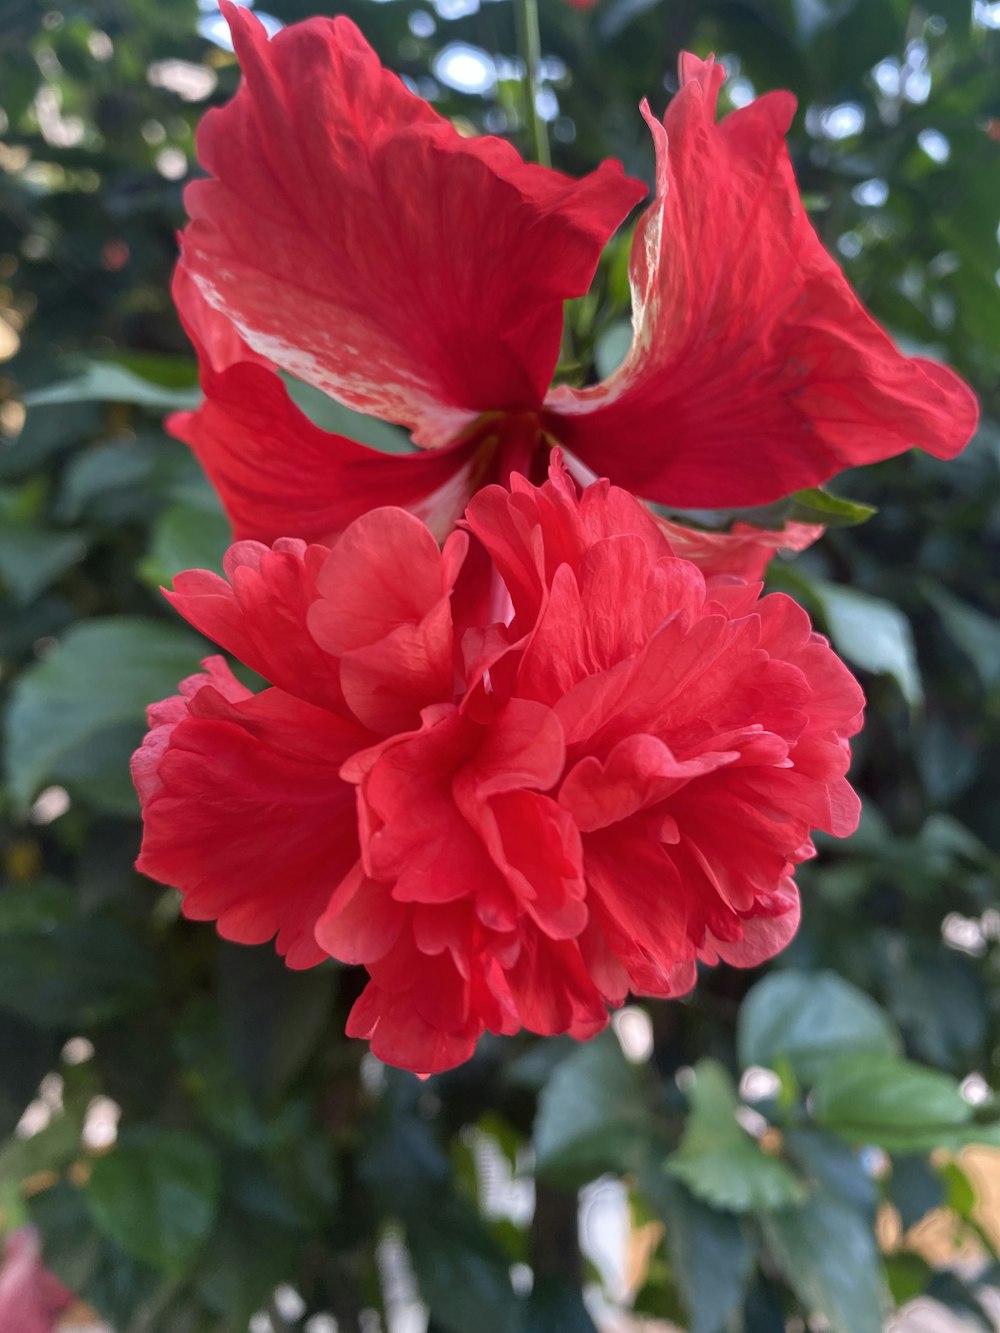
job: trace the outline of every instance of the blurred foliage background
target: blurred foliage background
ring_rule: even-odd
[[[813,220],[867,301],[903,344],[946,358],[976,385],[986,410],[980,436],[955,464],[915,455],[839,479],[837,492],[880,510],[868,525],[834,527],[816,550],[773,569],[773,582],[801,599],[864,678],[871,708],[853,770],[866,802],[861,832],[801,872],[805,920],[794,946],[765,974],[718,969],[685,1002],[630,1006],[595,1043],[487,1039],[470,1065],[424,1083],[380,1066],[341,1035],[359,980],[349,968],[288,973],[267,949],[238,948],[179,918],[177,896],[134,875],[139,829],[126,766],[148,701],[170,694],[206,648],[171,616],[156,589],[182,567],[218,565],[227,525],[186,449],[162,433],[163,412],[197,400],[194,365],[167,298],[184,181],[194,174],[193,129],[206,106],[231,94],[238,77],[214,0],[0,0],[0,676],[7,781],[0,803],[0,1202],[3,1227],[40,1226],[48,1264],[119,1333],[422,1333],[592,1333],[675,1326],[697,1333],[878,1332],[891,1311],[921,1296],[987,1329],[982,1283],[996,1280],[1000,1224],[1000,1142],[995,1101],[1000,1031],[1000,425],[1000,4],[974,0],[601,0],[592,11],[542,0],[543,108],[557,165],[579,174],[608,154],[649,179],[652,148],[636,107],[642,95],[663,111],[681,47],[717,52],[728,72],[722,103],[732,108],[775,86],[799,95],[792,151]],[[343,0],[381,56],[446,114],[524,143],[523,91],[509,0]],[[586,368],[613,366],[627,341],[627,234],[612,244],[593,293],[569,311]],[[321,0],[267,0],[274,24],[332,10]]]

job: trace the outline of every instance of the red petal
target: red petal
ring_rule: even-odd
[[[328,544],[353,520],[377,504],[402,506],[425,520],[439,537],[447,535],[479,481],[483,463],[476,440],[439,450],[406,455],[388,455],[317,427],[295,406],[280,378],[242,342],[227,320],[204,301],[182,264],[177,267],[173,297],[199,357],[205,401],[196,411],[173,414],[168,420],[169,430],[193,449],[224,505],[237,537],[269,542],[290,535]]]
[[[472,1017],[458,1032],[445,1031],[431,1024],[419,1014],[410,994],[394,995],[383,990],[371,981],[353,1007],[346,1026],[347,1036],[369,1039],[373,1055],[386,1063],[423,1075],[440,1072],[465,1062],[473,1053],[483,1025]]]
[[[380,508],[353,522],[337,542],[317,581],[320,597],[310,609],[308,623],[313,639],[330,653],[342,654],[341,681],[345,699],[356,717],[383,735],[417,726],[422,707],[451,700],[453,695],[453,635],[449,594],[469,541],[465,533],[453,533],[441,551],[425,525],[402,509]]]
[[[408,910],[391,899],[387,886],[368,879],[359,864],[353,866],[332,896],[316,927],[316,940],[327,953],[345,963],[369,963],[383,957],[395,944],[406,922]]]
[[[660,518],[659,523],[676,555],[692,562],[709,578],[716,576],[732,576],[753,584],[762,579],[768,564],[779,550],[798,552],[817,542],[826,530],[823,526],[790,522],[781,530],[766,530],[738,521],[729,532],[713,532],[694,529]]]
[[[699,955],[705,962],[714,963],[720,958],[732,966],[743,967],[755,967],[773,957],[786,947],[797,931],[801,913],[799,896],[794,884],[789,881],[773,897],[770,906],[773,914],[754,916],[744,920],[742,939],[735,941],[722,941],[708,931]]]
[[[593,980],[587,971],[577,945],[570,940],[551,940],[539,932],[525,931],[522,935],[522,948],[517,961],[504,972],[521,1024],[526,1028],[539,1034],[550,1035],[568,1032],[579,1040],[589,1038],[604,1028],[608,1020],[607,1010]]]
[[[188,715],[173,728],[157,769],[159,787],[144,804],[144,838],[136,868],[153,878],[178,887],[184,895],[184,914],[194,920],[216,920],[221,936],[242,943],[263,943],[277,934],[277,947],[292,967],[314,966],[327,956],[314,940],[314,929],[334,890],[358,857],[354,790],[338,777],[338,767],[355,742],[333,715],[273,689],[231,705],[209,686],[191,697]]]
[[[586,293],[605,241],[646,190],[610,162],[579,182],[522,161],[511,145],[494,138],[466,139],[384,68],[351,21],[316,19],[288,27],[268,42],[260,22],[242,8],[223,4],[245,78],[231,103],[205,116],[198,137],[199,156],[213,179],[192,183],[185,198],[192,221],[185,238],[185,262],[208,301],[229,316],[247,342],[268,359],[362,411],[417,427],[420,443],[443,444],[483,410],[539,406],[558,356],[564,299]]]
[[[334,545],[330,559],[318,578],[318,603],[310,618],[312,631],[328,652],[339,654],[379,642],[402,625],[416,625],[435,608],[448,589],[444,585],[442,553],[425,525],[401,509],[382,507],[356,520]]]
[[[822,482],[843,468],[887,458],[917,445],[940,457],[954,456],[972,436],[979,413],[968,386],[944,366],[903,355],[861,306],[835,262],[824,250],[803,209],[783,138],[795,108],[789,93],[771,93],[715,124],[715,106],[723,69],[688,56],[682,63],[682,84],[661,125],[643,108],[655,139],[658,162],[658,198],[637,226],[631,262],[636,337],[628,358],[608,382],[589,389],[559,388],[550,395],[551,429],[596,472],[654,500],[684,507],[759,504]]]
[[[229,581],[207,571],[186,571],[176,576],[173,591],[165,594],[173,606],[194,626],[272,684],[313,703],[343,711],[337,659],[320,648],[307,630],[307,613],[317,594],[317,576],[330,553],[324,548],[285,538],[271,549],[255,542],[239,542],[228,550],[224,564]]]

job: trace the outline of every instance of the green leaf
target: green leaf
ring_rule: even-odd
[[[172,388],[143,378],[121,365],[109,362],[84,362],[78,373],[64,380],[25,395],[24,401],[27,408],[90,401],[128,403],[159,411],[192,409],[198,406],[202,394],[198,388]]]
[[[95,405],[63,404],[49,407],[36,408],[29,412],[22,430],[14,442],[0,447],[0,478],[19,477],[36,472],[56,456],[77,444],[98,429],[100,424],[100,409]]]
[[[798,1207],[762,1214],[760,1219],[766,1242],[793,1290],[811,1313],[824,1316],[833,1333],[883,1333],[883,1290],[879,1254],[873,1231],[865,1217],[836,1195],[819,1190]]]
[[[926,944],[918,940],[908,940],[888,958],[887,993],[888,1002],[906,1038],[912,1054],[932,1065],[964,1072],[973,1063],[986,1037],[988,1008],[982,980],[974,962],[938,943]],[[920,842],[931,856],[931,839],[921,836]],[[933,977],[934,985],[928,985],[928,977]]]
[[[485,1333],[515,1333],[521,1310],[510,1281],[510,1261],[473,1207],[456,1193],[449,1162],[425,1120],[416,1118],[414,1102],[419,1086],[413,1078],[390,1070],[388,1087],[375,1116],[371,1117],[359,1157],[359,1171],[383,1215],[400,1220],[405,1230],[407,1247],[423,1298],[431,1308],[433,1326],[452,1333],[466,1333],[473,1327]]]
[[[875,1001],[831,971],[809,973],[788,969],[767,976],[750,990],[740,1009],[736,1033],[741,1064],[771,1067],[784,1058],[800,1081],[810,1085],[831,1062],[848,1053],[872,1053],[890,1056],[899,1051],[899,1040],[891,1021]]]
[[[191,1269],[214,1223],[220,1191],[219,1163],[213,1150],[201,1139],[184,1131],[148,1126],[122,1135],[112,1152],[96,1159],[85,1191],[95,1220],[104,1232],[130,1254],[172,1276],[181,1276]]]
[[[434,1325],[451,1333],[467,1333],[473,1326],[482,1333],[517,1333],[521,1310],[511,1284],[509,1261],[472,1209],[456,1197],[447,1194],[436,1198],[432,1208],[425,1207],[417,1217],[404,1218],[409,1253],[422,1297],[430,1308]]]
[[[924,1294],[933,1271],[924,1259],[915,1253],[904,1251],[898,1251],[885,1257],[884,1264],[890,1294],[894,1305],[899,1307]]]
[[[813,1090],[813,1113],[816,1121],[849,1140],[877,1143],[890,1150],[910,1151],[929,1150],[940,1145],[942,1134],[967,1125],[972,1117],[972,1106],[964,1099],[955,1080],[941,1072],[889,1056],[847,1056],[824,1069]]]
[[[275,1101],[310,1059],[328,1022],[333,1005],[336,974],[333,963],[304,970],[289,969],[270,946],[251,949],[221,941],[217,954],[218,1002],[234,1063],[249,1089],[263,1101]]]
[[[856,526],[865,523],[878,512],[875,507],[834,495],[822,488],[800,490],[789,497],[788,509],[785,515],[786,520],[808,523],[820,523],[828,527]]]
[[[382,452],[400,454],[415,452],[416,448],[405,431],[376,417],[356,412],[320,390],[283,372],[281,376],[294,404],[320,429],[342,435]]]
[[[79,1293],[88,1292],[93,1278],[100,1264],[103,1250],[110,1247],[95,1226],[81,1190],[64,1180],[50,1188],[33,1195],[28,1202],[30,1220],[39,1230],[44,1239],[44,1263],[70,1290]]]
[[[862,1163],[861,1153],[845,1144],[833,1135],[809,1125],[787,1127],[784,1132],[784,1150],[805,1178],[810,1188],[819,1185],[854,1207],[874,1224],[880,1195],[878,1186]]]
[[[181,356],[135,351],[119,351],[111,360],[119,366],[138,376],[145,381],[173,388],[193,388],[197,386],[198,376],[198,363],[194,356]]]
[[[820,610],[834,646],[852,664],[871,673],[888,675],[895,679],[904,697],[913,708],[923,702],[923,688],[909,621],[900,609],[889,602],[846,586],[820,581],[809,581],[809,589]]]
[[[153,587],[169,584],[179,572],[191,569],[201,569],[222,572],[222,558],[232,539],[231,526],[221,508],[183,503],[169,505],[158,517],[153,528],[150,550],[140,563],[139,571],[144,582]]]
[[[23,606],[31,602],[63,573],[82,558],[87,548],[86,541],[78,534],[61,532],[27,523],[5,521],[0,532],[0,580],[6,587],[13,599]]]
[[[77,776],[86,775],[86,763],[80,764],[79,748],[91,745],[107,731],[128,722],[141,726],[146,705],[176,692],[178,681],[192,672],[205,649],[203,642],[181,628],[140,617],[98,618],[73,626],[43,660],[25,671],[14,685],[7,720],[5,768],[13,797],[24,807],[46,779],[60,778],[63,761],[75,755]],[[128,750],[120,759],[127,763]]]
[[[554,1329],[561,1333],[598,1333],[585,1305],[582,1294],[576,1286],[550,1278],[536,1278],[526,1303],[518,1333],[553,1333]]]
[[[740,1125],[736,1117],[740,1105],[733,1082],[724,1067],[713,1059],[703,1059],[695,1066],[693,1083],[688,1094],[691,1107],[680,1148],[668,1159],[666,1170],[685,1183],[695,1196],[713,1207],[740,1213],[752,1209],[781,1208],[804,1197],[802,1184],[785,1162],[765,1154],[754,1139]]]
[[[222,1205],[222,1214],[199,1258],[195,1279],[199,1296],[222,1317],[219,1326],[240,1329],[249,1326],[256,1311],[266,1307],[276,1287],[296,1270],[296,1254],[299,1238],[293,1230],[231,1203],[227,1198]]]
[[[45,1027],[68,1028],[74,1025],[95,1025],[150,1004],[157,980],[156,969],[143,941],[114,917],[104,913],[84,914],[77,894],[70,887],[44,883],[7,886],[0,893],[0,1007]]]
[[[640,1175],[640,1189],[656,1210],[666,1229],[666,1243],[670,1256],[672,1270],[689,1316],[689,1333],[719,1333],[727,1319],[742,1301],[752,1268],[753,1255],[739,1220],[734,1215],[702,1204],[682,1185],[673,1181],[661,1170],[650,1169]]]
[[[578,1049],[558,1065],[540,1095],[534,1130],[534,1146],[538,1174],[554,1180],[584,1182],[607,1171],[627,1172],[637,1166],[658,1130],[647,1101],[640,1071],[626,1060],[615,1037],[606,1033]]]
[[[923,1219],[931,1210],[940,1206],[945,1200],[945,1186],[941,1173],[933,1169],[925,1155],[904,1154],[893,1157],[891,1174],[888,1184],[890,1198],[898,1210],[903,1231],[907,1231]]]
[[[69,460],[64,471],[55,512],[57,518],[66,522],[78,521],[83,515],[111,522],[143,515],[143,506],[137,498],[146,486],[152,491],[152,476],[159,452],[150,440],[112,440],[80,451]],[[147,513],[153,501],[151,493],[144,502]]]
[[[923,586],[924,593],[937,612],[947,633],[960,650],[968,657],[986,689],[992,689],[1000,680],[1000,624],[994,619],[961,600],[936,583],[926,582]]]

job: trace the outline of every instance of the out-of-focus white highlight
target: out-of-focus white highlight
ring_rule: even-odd
[[[636,1064],[645,1063],[651,1057],[654,1047],[652,1023],[648,1014],[638,1006],[628,1005],[614,1012],[611,1018],[611,1026],[627,1059]]]

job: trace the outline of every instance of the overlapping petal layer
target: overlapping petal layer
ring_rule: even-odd
[[[483,411],[534,409],[540,405],[559,355],[563,300],[586,293],[605,242],[646,189],[610,161],[580,182],[523,161],[511,145],[494,137],[465,138],[381,64],[350,19],[314,19],[286,28],[269,41],[260,22],[244,9],[223,2],[243,72],[241,87],[228,106],[209,112],[199,129],[198,153],[211,178],[191,184],[185,198],[192,221],[184,237],[185,266],[211,305],[224,312],[248,345],[273,363],[358,409],[412,427],[423,445],[445,445]]]
[[[802,206],[784,139],[796,105],[789,93],[770,93],[716,123],[716,102],[725,71],[687,54],[681,59],[681,87],[660,124],[643,106],[657,149],[657,199],[638,223],[631,257],[634,343],[623,365],[605,383],[585,389],[557,388],[549,397],[551,431],[595,471],[649,498],[684,508],[760,504],[824,481],[844,468],[885,459],[916,445],[944,458],[958,453],[976,428],[976,398],[958,377],[938,363],[903,356],[856,299],[839,267],[822,247]]]
[[[494,623],[471,622],[452,597],[469,538],[456,532],[441,552],[425,526],[399,509],[378,510],[351,525],[330,552],[294,542],[237,545],[227,561],[228,581],[201,572],[180,576],[173,601],[188,619],[266,676],[272,687],[252,696],[217,661],[149,715],[152,729],[134,764],[147,826],[139,866],[183,891],[188,916],[216,918],[228,937],[255,942],[272,936],[298,967],[331,955],[366,967],[371,978],[348,1023],[382,1059],[427,1073],[467,1059],[482,1031],[594,1034],[629,990],[674,996],[694,984],[697,960],[753,965],[783,947],[799,920],[793,868],[812,853],[811,829],[844,835],[857,823],[857,802],[844,777],[863,702],[857,685],[795,604],[731,577],[710,579],[673,551],[663,529],[642,505],[604,481],[580,491],[558,464],[542,488],[519,478],[481,491],[468,510],[467,527],[503,583],[510,611]]]
[[[220,497],[233,526],[235,537],[271,542],[286,535],[330,543],[352,521],[377,504],[402,506],[424,519],[442,539],[450,531],[481,479],[495,479],[488,469],[499,460],[479,437],[436,450],[398,456],[386,454],[314,425],[292,401],[279,375],[241,340],[230,323],[205,301],[182,262],[176,270],[173,288],[175,304],[198,355],[204,402],[196,411],[174,413],[167,423],[172,433],[190,445]]]

